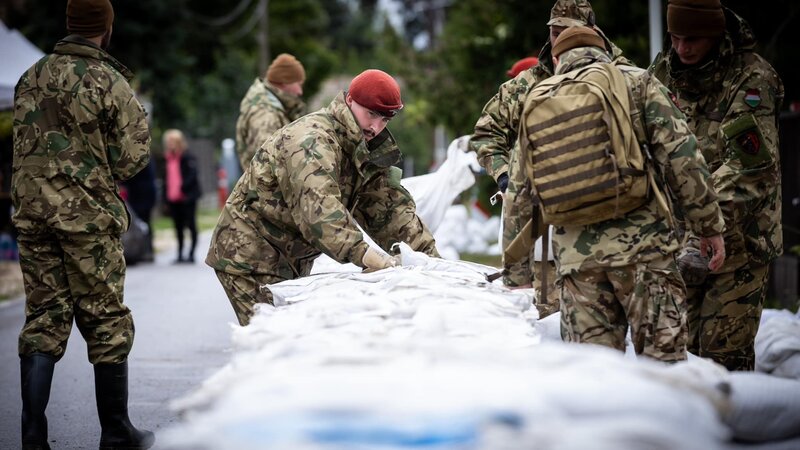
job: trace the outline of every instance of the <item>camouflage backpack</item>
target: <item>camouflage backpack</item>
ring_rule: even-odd
[[[522,116],[524,129],[519,133],[521,158],[535,200],[538,204],[544,222],[555,225],[587,225],[619,217],[645,204],[650,196],[646,154],[639,144],[644,142],[644,131],[640,110],[633,101],[623,75],[613,64],[595,63],[573,71],[548,78],[536,86],[526,98]]]

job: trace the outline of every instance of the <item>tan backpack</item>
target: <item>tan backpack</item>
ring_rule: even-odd
[[[641,148],[639,140],[644,144],[644,132],[640,111],[631,97],[630,91],[620,70],[612,64],[595,63],[568,73],[554,76],[542,81],[527,96],[524,105],[520,135],[521,160],[544,223],[556,225],[587,225],[619,217],[645,204],[650,195],[646,151]]]

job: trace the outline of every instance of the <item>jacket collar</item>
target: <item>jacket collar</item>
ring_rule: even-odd
[[[595,47],[582,47],[565,51],[561,56],[559,66],[557,67],[556,74],[563,74],[588,65],[594,63],[610,63],[611,59],[605,51]]]
[[[57,43],[54,49],[54,54],[69,55],[94,59],[104,62],[110,65],[124,76],[129,82],[133,77],[133,73],[121,63],[98,46],[81,36],[73,34],[66,37]]]
[[[275,106],[284,111],[291,121],[293,121],[303,116],[306,111],[306,106],[301,98],[291,94],[282,91],[267,81],[262,79],[262,82],[268,96],[273,96],[275,101]]]

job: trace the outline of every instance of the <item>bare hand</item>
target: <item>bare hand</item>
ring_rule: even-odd
[[[700,239],[700,254],[705,257],[709,255],[709,249],[712,256],[709,262],[708,266],[711,271],[715,271],[722,267],[726,256],[724,242],[722,235],[717,235],[710,237],[705,237]]]

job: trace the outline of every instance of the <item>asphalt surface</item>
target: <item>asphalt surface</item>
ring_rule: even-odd
[[[195,264],[173,264],[174,250],[166,249],[158,254],[155,263],[139,264],[128,267],[125,288],[125,303],[132,309],[136,330],[135,341],[129,360],[129,411],[133,425],[156,432],[156,444],[153,448],[159,448],[158,433],[180,419],[170,408],[170,402],[196,389],[204,380],[228,362],[230,355],[230,331],[236,317],[212,269],[202,263],[207,250],[210,234],[204,233],[198,245]],[[49,440],[53,449],[98,448],[100,429],[95,406],[93,369],[87,358],[86,344],[74,326],[66,353],[56,366],[47,414],[49,425]],[[0,392],[0,450],[20,448],[20,414],[21,408],[19,362],[17,351],[17,338],[24,321],[24,298],[18,298],[0,304]]]

